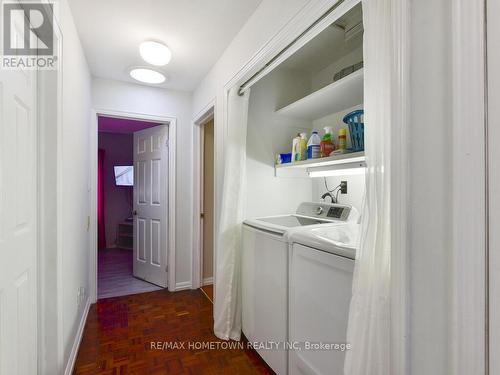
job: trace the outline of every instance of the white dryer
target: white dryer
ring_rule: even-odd
[[[289,309],[289,341],[300,343],[301,350],[289,350],[289,374],[294,375],[312,374],[317,375],[343,374],[345,355],[348,348],[346,341],[347,324],[352,291],[352,278],[360,225],[355,223],[325,228],[316,228],[295,233],[289,237],[292,244],[289,278],[290,282]]]
[[[256,351],[277,374],[284,375],[288,373],[288,357],[286,344],[288,340],[288,288],[289,274],[288,270],[290,245],[289,238],[294,233],[313,228],[324,228],[347,223],[356,223],[360,217],[356,209],[350,206],[335,204],[304,202],[299,207],[296,214],[260,218],[245,221],[243,228],[242,279],[242,318],[243,332],[251,343],[257,343]]]

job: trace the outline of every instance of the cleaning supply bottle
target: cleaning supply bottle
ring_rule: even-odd
[[[316,129],[313,129],[312,134],[307,144],[307,159],[312,159],[319,158],[320,156],[320,144],[321,140]]]
[[[330,127],[324,127],[325,133],[321,140],[320,145],[320,153],[321,157],[328,157],[333,152],[335,148],[333,143],[332,134],[332,128]]]
[[[292,145],[292,154],[291,161],[294,162],[298,161],[298,145],[300,141],[300,134],[297,134],[297,136],[293,138]]]
[[[307,159],[307,134],[305,133],[300,133],[300,140],[299,140],[297,148],[298,152],[298,161],[302,161]]]
[[[341,153],[345,152],[347,147],[346,128],[340,128],[338,132],[338,149]]]

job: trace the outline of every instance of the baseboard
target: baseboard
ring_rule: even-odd
[[[204,278],[202,282],[202,286],[208,285],[212,285],[213,283],[213,277],[207,277],[209,278]]]
[[[83,313],[74,341],[68,361],[65,370],[64,375],[70,375],[72,374],[81,341],[83,334],[85,326],[86,321],[90,307],[91,303],[90,296],[86,301]]]
[[[175,291],[186,290],[187,290],[192,288],[192,285],[191,281],[185,281],[187,282],[182,282],[176,283],[175,287]]]

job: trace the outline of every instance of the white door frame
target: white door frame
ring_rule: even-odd
[[[63,117],[63,33],[60,26],[58,8],[56,6],[52,20],[54,36],[54,54],[58,57],[56,74],[57,84],[57,94],[56,98],[51,98],[47,104],[44,97],[45,90],[51,82],[47,82],[44,71],[38,71],[37,99],[38,153],[38,198],[37,279],[37,293],[38,325],[37,339],[38,353],[37,366],[38,372],[43,373],[59,368],[64,365],[63,326],[63,290],[62,271],[63,267],[62,242],[62,167],[62,151],[63,129],[62,125]],[[49,291],[54,292],[56,317],[51,320],[54,308],[50,306],[54,301],[46,296]],[[55,150],[55,167],[52,158],[47,161],[46,150]],[[55,272],[56,290],[52,291],[53,285],[48,286],[48,278],[52,278]],[[48,189],[52,189],[55,185],[55,201],[47,196]],[[46,119],[48,109],[56,116],[56,121]],[[47,222],[47,213],[52,213],[51,220],[55,218],[55,222]],[[47,170],[52,171],[51,181],[47,180]],[[51,241],[51,247],[55,244],[55,248],[47,249],[47,240]],[[48,336],[47,332],[52,332],[51,337],[55,334],[55,338],[46,340]],[[50,108],[53,99],[56,104],[55,108]],[[42,4],[48,4],[47,0],[42,0]],[[47,347],[47,341],[53,346]],[[47,263],[49,259],[55,263]],[[55,173],[55,181],[52,179]]]
[[[452,76],[452,110],[453,134],[451,135],[453,168],[452,173],[452,210],[451,215],[453,223],[452,231],[451,288],[452,297],[451,332],[451,373],[458,375],[474,374],[481,375],[487,374],[488,363],[487,290],[488,245],[487,240],[487,163],[486,159],[487,145],[486,99],[485,46],[485,0],[454,0],[452,4],[452,56],[451,60]]]
[[[38,340],[38,371],[43,373],[62,366],[64,361],[63,312],[63,282],[62,277],[63,271],[62,236],[62,184],[63,178],[62,169],[63,115],[62,99],[63,95],[63,34],[55,15],[53,22],[55,38],[54,45],[58,59],[56,108],[54,108],[58,120],[54,123],[45,119],[47,107],[38,106],[39,136],[39,155],[38,159],[39,177],[39,185],[38,194],[39,204],[38,221],[39,225],[37,266],[38,270],[38,307],[39,311],[38,318],[39,331]],[[47,285],[48,273],[55,273],[56,277],[56,327],[49,326],[50,313],[51,307],[47,305],[53,302],[47,298],[46,293],[52,288]],[[55,328],[56,340],[53,347],[47,347],[46,337],[48,332],[52,332]],[[46,160],[45,150],[55,149],[56,163],[55,167],[51,160]],[[56,186],[55,201],[47,201],[46,193],[48,188]],[[45,242],[47,238],[55,235],[55,249],[48,250]],[[46,171],[55,169],[55,183],[46,181]],[[46,214],[55,210],[56,222],[45,222]],[[42,91],[47,83],[41,70],[42,81],[38,88],[38,95],[43,95]],[[55,262],[56,269],[51,268],[54,264],[46,262],[52,258],[54,250],[56,254]],[[56,353],[50,356],[48,352]],[[43,99],[38,98],[40,103]]]
[[[90,174],[89,179],[90,183],[89,190],[91,194],[90,223],[90,254],[89,265],[89,293],[92,303],[97,302],[97,201],[97,174],[98,152],[98,116],[104,116],[129,119],[143,121],[151,121],[168,124],[169,128],[168,145],[169,164],[168,179],[168,246],[167,253],[168,287],[168,291],[175,291],[175,264],[176,240],[175,238],[176,222],[176,129],[177,119],[172,117],[150,115],[138,113],[103,109],[93,109],[91,112],[90,143],[91,151]]]
[[[193,207],[193,234],[192,281],[192,289],[197,289],[203,286],[203,229],[201,215],[203,204],[203,151],[202,153],[204,135],[203,126],[210,120],[214,119],[214,139],[216,139],[215,112],[215,99],[213,99],[193,120]],[[213,281],[215,285],[215,252],[214,250],[213,272]],[[214,162],[214,178],[217,174],[215,160]],[[214,225],[216,215],[214,209]],[[215,234],[214,232],[214,248],[215,250]]]
[[[500,222],[500,200],[498,194],[500,190],[500,150],[498,146],[500,142],[500,124],[499,117],[500,113],[498,104],[500,100],[500,54],[498,50],[498,44],[500,40],[500,27],[497,21],[500,4],[500,0],[487,0],[487,9],[486,13],[487,23],[487,93],[488,110],[487,115],[487,130],[486,145],[488,161],[487,170],[487,188],[488,210],[487,214],[488,242],[487,255],[489,260],[488,279],[488,306],[489,330],[488,345],[489,373],[493,375],[500,374],[500,359],[498,355],[500,347],[500,237],[498,229]]]

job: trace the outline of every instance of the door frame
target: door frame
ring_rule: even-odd
[[[64,53],[63,48],[64,36],[60,24],[60,8],[56,6],[53,10],[52,24],[54,36],[54,48],[56,52],[58,68],[56,72],[57,86],[57,95],[54,99],[55,105],[53,109],[56,119],[55,123],[45,117],[47,108],[43,96],[47,83],[44,70],[38,70],[36,94],[37,98],[36,119],[38,131],[37,140],[37,166],[38,170],[37,183],[37,258],[36,262],[37,272],[36,286],[37,302],[37,370],[41,373],[66,366],[64,362],[63,305],[63,291],[62,212],[63,201],[62,197],[63,165],[61,157],[63,153],[63,101]],[[55,293],[56,305],[55,309],[56,315],[53,321],[49,323],[48,318],[53,314],[48,310],[53,310],[47,297],[50,288],[47,284],[48,273],[55,273],[56,282],[56,290],[51,292]],[[51,332],[55,330],[54,346],[48,348],[44,340],[47,336],[46,332]],[[55,200],[48,201],[45,195],[48,186],[55,186],[56,191]],[[56,166],[46,158],[45,153],[46,149],[55,149]],[[48,184],[46,171],[55,169],[55,180]],[[55,214],[55,222],[47,223],[44,219],[46,214],[51,211]],[[49,250],[46,245],[47,238],[51,238],[55,245],[55,249]],[[45,135],[47,128],[51,131],[50,136]],[[42,4],[47,5],[48,1],[42,0]],[[52,355],[46,354],[53,351]],[[48,264],[48,258],[52,258]]]
[[[451,321],[450,326],[451,362],[451,373],[459,375],[474,374],[487,374],[489,364],[488,351],[488,259],[489,255],[487,231],[488,219],[488,195],[487,156],[488,134],[486,84],[486,67],[485,0],[457,0],[452,2],[452,72],[451,76],[452,90],[453,133],[451,137],[452,151],[452,223],[451,296]]]
[[[500,238],[498,234],[498,225],[500,221],[500,201],[497,197],[500,186],[500,176],[499,172],[500,160],[500,152],[497,146],[500,141],[500,136],[498,114],[500,113],[496,104],[500,98],[500,70],[498,66],[500,59],[500,54],[491,48],[500,40],[500,27],[496,21],[500,4],[500,0],[486,0],[487,46],[487,102],[493,104],[487,108],[487,134],[485,138],[487,159],[486,191],[487,197],[487,213],[486,217],[487,233],[487,253],[488,259],[487,288],[488,308],[487,312],[489,333],[487,342],[489,374],[500,374],[500,360],[497,355],[500,347],[500,254],[498,250],[500,246]]]
[[[203,204],[203,152],[204,126],[209,120],[214,120],[214,143],[217,136],[217,129],[215,123],[215,98],[193,119],[193,198],[193,240],[192,245],[193,249],[192,266],[192,289],[197,289],[203,286],[203,228],[201,215]],[[215,250],[215,217],[215,209],[213,214],[214,232],[213,273],[213,284],[215,284],[216,253]],[[214,185],[217,174],[215,158],[214,154]],[[214,186],[214,203],[216,194]]]
[[[167,124],[169,128],[168,145],[169,168],[168,175],[168,235],[167,256],[167,269],[168,276],[167,287],[169,291],[175,291],[175,273],[176,231],[176,133],[177,119],[173,117],[160,116],[115,110],[101,109],[92,109],[91,114],[90,137],[90,174],[89,178],[90,184],[89,188],[90,196],[90,219],[89,223],[90,229],[89,286],[90,301],[94,304],[97,300],[97,278],[98,274],[97,241],[97,179],[98,149],[98,116],[104,116],[143,121],[152,121]]]

